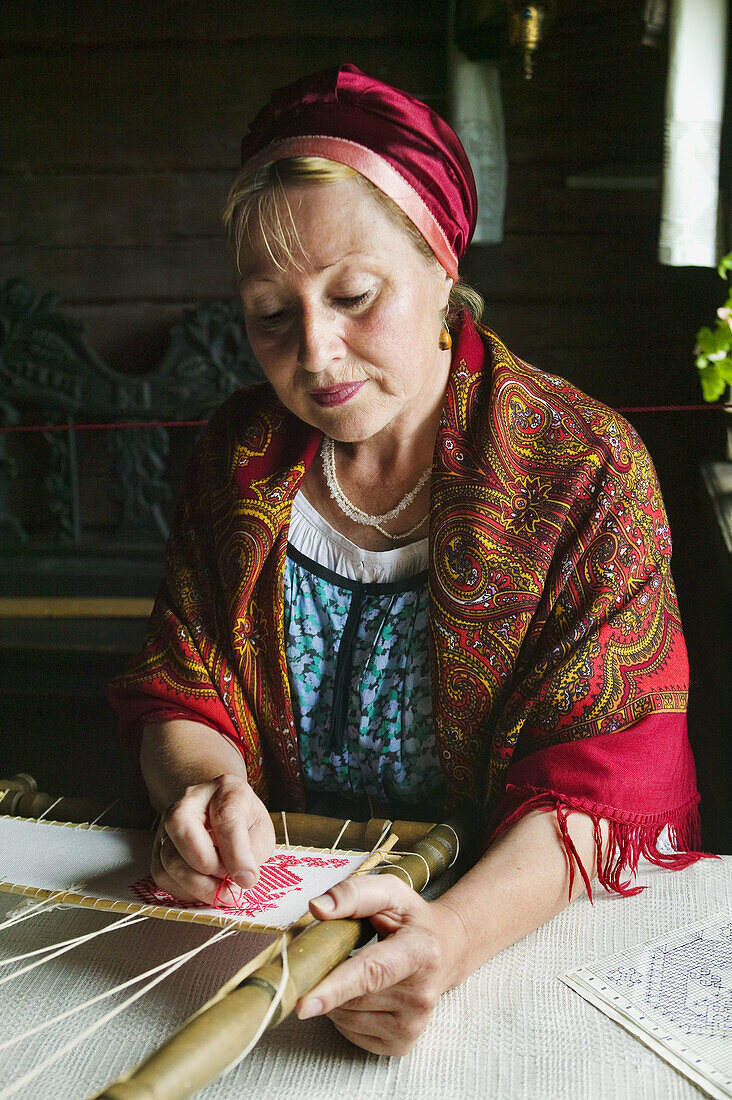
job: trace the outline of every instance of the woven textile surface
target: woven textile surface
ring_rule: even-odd
[[[148,905],[155,906],[155,916],[184,921],[199,918],[207,923],[232,924],[277,929],[286,927],[307,911],[309,901],[358,868],[365,858],[365,854],[277,848],[262,869],[260,880],[252,890],[242,891],[236,886],[221,891],[219,908],[183,904],[157,888],[149,875],[153,833],[126,829],[82,828],[51,822],[0,816],[0,889],[35,896],[61,892],[74,895],[72,903],[129,913]]]
[[[403,1059],[378,1058],[358,1051],[341,1038],[326,1020],[287,1020],[267,1037],[235,1071],[199,1094],[206,1100],[251,1096],[261,1100],[322,1100],[422,1099],[501,1100],[691,1100],[703,1094],[645,1047],[560,982],[557,975],[725,908],[732,900],[732,858],[704,861],[674,874],[644,864],[639,880],[649,888],[628,900],[597,891],[593,908],[585,898],[482,968],[463,985],[443,997],[428,1028],[413,1052]],[[92,1094],[156,1047],[266,941],[260,936],[242,933],[207,950],[33,1084],[33,1100],[75,1100]],[[148,921],[129,930],[110,933],[10,984],[5,992],[13,1011],[0,1014],[0,1042],[76,1002],[211,937],[211,931],[197,926]],[[112,921],[106,914],[67,910],[48,913],[2,933],[2,954],[8,956]],[[34,1064],[83,1024],[74,1020],[0,1053],[7,1081]],[[0,895],[0,915],[22,903],[20,898]]]

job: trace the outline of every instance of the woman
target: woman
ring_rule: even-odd
[[[243,141],[243,169],[226,206],[249,338],[269,384],[234,395],[213,418],[193,460],[168,549],[167,570],[143,651],[112,690],[129,737],[141,739],[141,771],[162,818],[152,862],[156,882],[179,897],[212,901],[225,874],[248,888],[274,845],[267,809],[312,807],[317,794],[398,807],[399,815],[428,818],[446,808],[471,806],[480,816],[484,854],[441,899],[428,903],[397,881],[373,878],[341,884],[311,906],[317,917],[369,916],[383,939],[340,966],[297,1006],[301,1018],[326,1012],[344,1035],[367,1050],[398,1055],[413,1046],[439,996],[487,959],[549,918],[598,877],[606,888],[632,894],[630,880],[640,854],[674,868],[698,859],[697,795],[684,718],[687,665],[671,578],[667,525],[650,460],[632,429],[605,407],[515,358],[479,321],[479,298],[458,282],[458,265],[475,225],[476,195],[469,164],[455,133],[424,104],[347,66],[276,92]],[[664,856],[656,843],[666,827],[678,851]]]

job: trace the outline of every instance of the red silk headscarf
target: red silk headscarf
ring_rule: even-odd
[[[456,134],[432,109],[414,97],[364,74],[352,64],[305,78],[273,92],[270,102],[255,118],[242,142],[242,165],[250,170],[279,159],[302,156],[319,156],[349,166],[363,175],[395,202],[425,237],[442,266],[453,279],[457,278],[458,264],[470,241],[477,217],[477,193],[469,160]]]

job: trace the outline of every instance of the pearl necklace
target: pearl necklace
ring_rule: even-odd
[[[371,515],[362,510],[346,497],[338,481],[336,473],[334,440],[324,435],[322,446],[322,458],[324,474],[331,497],[344,515],[361,525],[372,527],[391,540],[395,541],[408,537],[416,532],[427,521],[427,514],[416,524],[407,531],[400,534],[392,534],[384,529],[383,524],[395,518],[412,503],[429,479],[432,469],[431,465],[424,471],[414,488],[391,510],[381,515]]]

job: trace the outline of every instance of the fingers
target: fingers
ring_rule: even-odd
[[[310,908],[314,916],[321,920],[352,917],[378,918],[378,932],[394,931],[405,924],[425,914],[427,903],[401,880],[391,875],[370,875],[346,879],[332,888],[325,894],[311,901]]]
[[[192,870],[202,875],[223,877],[226,872],[213,839],[207,827],[209,805],[216,792],[216,782],[189,786],[183,796],[163,814],[161,824],[177,852]]]
[[[161,828],[154,844],[151,866],[152,876],[157,885],[176,899],[183,901],[199,901],[213,906],[220,884],[220,878],[202,875],[192,869],[178,853],[171,839]]]
[[[298,1007],[299,1018],[325,1013],[340,1033],[357,1046],[376,1054],[402,1056],[411,1050],[427,1024],[442,990],[434,965],[439,953],[430,937],[405,929],[382,943],[366,949],[340,967],[330,977],[336,979],[332,984],[328,978],[311,992]],[[370,990],[354,997],[335,1007],[327,1007],[342,997],[346,997],[360,989]],[[364,963],[361,973],[353,964]],[[407,938],[421,943],[406,944]]]
[[[163,889],[182,900],[198,900],[213,905],[223,878],[230,876],[245,890],[258,881],[261,864],[272,854],[275,842],[274,828],[266,808],[241,776],[223,774],[210,782],[189,786],[182,797],[164,813],[153,853],[152,873],[155,880]]]
[[[371,1010],[400,1007],[404,999],[409,1000],[412,1007],[430,1012],[439,995],[439,987],[433,977],[441,959],[437,938],[425,929],[399,932],[376,944],[366,947],[334,970],[299,1002],[297,1009],[301,1019],[332,1012],[344,1005]],[[415,976],[419,977],[413,988],[403,985]]]
[[[341,1035],[353,1044],[368,1052],[378,1055],[384,1054],[397,1056],[409,1051],[394,1050],[386,1049],[386,1044],[383,1038],[358,1031],[351,1030],[345,1026],[341,1026],[338,1022],[333,1021],[334,1025]]]
[[[217,848],[220,860],[226,872],[243,888],[248,889],[258,881],[261,864],[273,853],[275,842],[274,828],[266,808],[249,786],[236,777],[221,777],[218,786],[209,803],[208,812],[209,826]]]
[[[411,1049],[426,1025],[442,990],[448,985],[445,981],[446,956],[440,942],[434,909],[412,890],[394,876],[372,876],[345,880],[311,903],[311,910],[317,918],[367,917],[386,938],[365,948],[339,966],[297,1004],[297,1013],[301,1019],[327,1014],[341,1034],[359,1047],[377,1054],[402,1055]]]
[[[412,1049],[427,1023],[428,1017],[389,1011],[375,1012],[352,1011],[347,1008],[341,1008],[328,1015],[335,1027],[346,1039],[365,1050],[378,1054],[393,1056],[403,1056]]]

